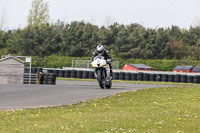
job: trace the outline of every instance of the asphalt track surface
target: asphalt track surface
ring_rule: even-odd
[[[122,92],[133,91],[140,89],[152,88],[161,87],[169,87],[172,85],[162,85],[142,84],[120,83],[113,82],[113,87],[110,89],[100,89],[100,88],[97,82],[83,81],[71,81],[57,80],[55,85],[4,85],[0,85],[0,110],[25,109],[23,108],[37,108],[41,106],[46,107],[56,106],[69,105],[83,101],[85,101],[96,98],[100,97],[104,97]]]

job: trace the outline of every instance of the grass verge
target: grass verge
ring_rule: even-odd
[[[200,84],[188,83],[184,83],[170,82],[161,82],[147,81],[134,81],[120,80],[112,80],[112,82],[125,83],[140,84],[150,84],[165,85],[174,85],[189,86],[200,86]],[[97,80],[95,79],[85,79],[71,78],[61,78],[59,77],[55,79],[60,80],[65,80],[80,81],[88,81],[97,82]]]
[[[58,132],[81,133],[92,133],[99,132],[97,133],[122,132],[158,132],[167,133],[174,132],[172,133],[181,132],[200,132],[200,128],[199,124],[200,118],[199,107],[200,99],[200,87],[172,87],[168,88],[157,88],[138,90],[134,92],[128,92],[106,97],[83,102],[69,106],[65,106],[34,109],[29,109],[10,111],[0,111],[0,133],[20,132],[37,133],[45,132],[52,133]]]

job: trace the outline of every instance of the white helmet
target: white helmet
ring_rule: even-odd
[[[99,45],[98,44],[97,49],[98,54],[103,54],[104,52],[104,46],[103,45]]]

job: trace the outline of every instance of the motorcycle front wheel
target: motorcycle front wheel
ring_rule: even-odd
[[[100,87],[103,89],[105,88],[105,75],[104,77],[102,72],[97,72],[97,79]]]

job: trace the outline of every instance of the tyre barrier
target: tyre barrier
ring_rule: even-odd
[[[55,85],[56,83],[56,74],[54,73],[44,73],[42,77],[41,84]]]
[[[151,73],[149,77],[149,81],[157,81],[155,80],[156,74]]]
[[[119,75],[119,80],[125,80],[125,72],[120,72]]]
[[[79,70],[78,69],[76,76],[76,78],[82,79],[82,77],[83,71]]]
[[[89,71],[88,79],[89,78],[90,79],[94,79],[95,77],[94,76],[94,72],[93,71]]]
[[[194,76],[190,75],[188,75],[187,78],[187,83],[193,83],[193,80]]]
[[[143,76],[143,81],[149,81],[150,74],[148,73],[144,73]]]
[[[190,83],[200,83],[200,77],[199,75],[195,75],[171,74],[167,74],[155,73],[151,73],[137,72],[139,73],[133,72],[113,72],[113,80],[125,80],[142,81],[146,81],[169,82],[173,82]],[[95,79],[94,72],[95,71],[81,70],[60,70],[56,69],[58,70],[47,70],[47,73],[51,73],[56,75],[58,77],[72,78],[87,79]],[[44,80],[44,83],[50,84],[48,80]],[[37,71],[41,71],[41,68],[38,68]],[[28,72],[28,70],[29,69],[25,68],[25,71]],[[44,75],[44,79],[47,79],[49,78],[45,78],[45,76]],[[27,79],[26,80],[27,82]]]
[[[65,70],[64,75],[65,78],[70,78],[71,76],[71,70]]]
[[[56,77],[64,77],[65,71],[64,70],[60,70],[59,72],[58,70],[58,76]]]
[[[131,73],[127,72],[129,73],[125,73],[125,80],[131,80]]]
[[[199,83],[199,77],[200,79],[199,75],[195,75],[193,78],[193,83]]]
[[[59,71],[60,70],[53,70],[53,72],[56,76],[57,77],[58,77]]]
[[[169,76],[168,74],[168,82],[174,82],[174,75],[170,74]]]
[[[155,81],[161,82],[162,80],[162,74],[156,74]]]
[[[139,72],[138,74],[137,72],[137,80],[139,81],[143,81],[143,73]]]
[[[88,79],[89,75],[89,71],[83,71],[82,74],[82,78],[84,79]]]
[[[131,73],[131,80],[132,80],[136,81],[137,79],[137,73]]]
[[[119,80],[119,72],[113,72],[113,79],[115,80]]]
[[[168,82],[168,74],[163,74],[162,77],[162,81],[167,82]]]
[[[31,69],[31,73],[43,72],[43,68],[41,67],[32,67]],[[24,73],[29,73],[29,69],[30,71],[29,67],[25,67],[24,69]]]
[[[185,75],[181,75],[181,81],[179,82],[184,83],[188,82],[187,81],[187,76]]]
[[[31,85],[32,84],[36,84],[36,74],[34,73],[32,73],[30,79],[29,77],[29,73],[24,73],[24,78],[23,83],[25,84],[29,84],[29,78],[30,80]]]
[[[180,82],[180,77],[182,76],[178,74],[174,76],[174,82]]]

